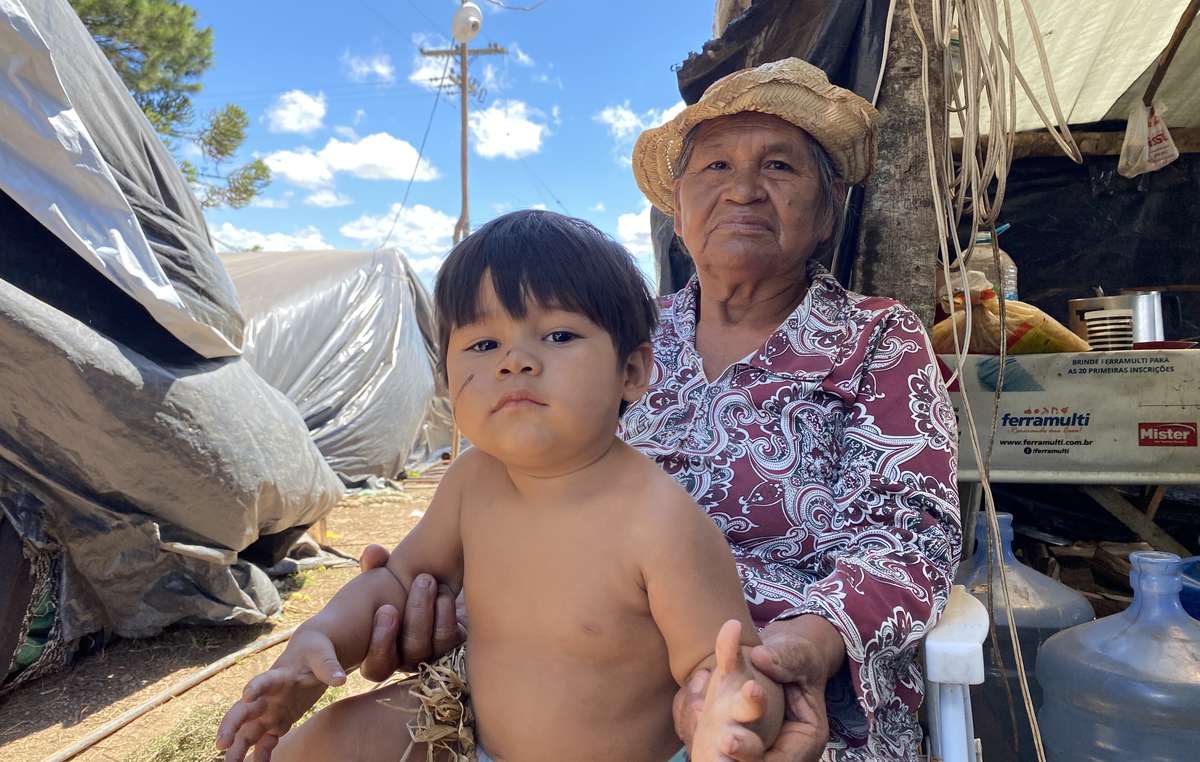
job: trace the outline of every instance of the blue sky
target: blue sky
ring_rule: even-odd
[[[349,0],[336,4],[311,2],[191,0],[203,24],[214,29],[214,61],[194,102],[200,114],[230,102],[243,106],[252,121],[240,158],[262,157],[273,170],[273,183],[254,205],[240,210],[210,209],[208,221],[219,246],[276,250],[327,248],[368,249],[379,245],[396,217],[390,243],[406,250],[417,269],[429,280],[446,252],[460,210],[458,95],[440,98],[407,206],[399,208],[435,99],[432,81],[443,71],[444,59],[421,59],[417,47],[447,47],[456,0]],[[636,133],[682,108],[672,67],[709,39],[712,2],[548,0],[533,12],[503,10],[483,1],[483,28],[472,47],[495,43],[509,49],[508,55],[474,57],[470,73],[487,88],[483,101],[471,103],[470,202],[473,228],[507,210],[540,206],[589,219],[621,241],[649,268],[648,209],[631,176],[628,159]]]

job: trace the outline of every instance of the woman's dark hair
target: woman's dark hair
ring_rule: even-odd
[[[490,221],[459,243],[451,252],[439,271],[435,288],[441,375],[445,376],[445,361],[451,329],[477,321],[479,313],[478,296],[483,277],[488,276],[503,308],[514,318],[523,318],[530,298],[537,303],[583,314],[609,334],[622,363],[640,345],[649,341],[658,315],[655,302],[642,275],[624,247],[586,221],[548,211],[526,210],[509,213]]]

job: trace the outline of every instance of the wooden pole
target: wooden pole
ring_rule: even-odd
[[[1155,95],[1186,33],[1200,10],[1200,0],[1191,0],[1182,15],[1166,47],[1160,55],[1156,69],[1149,83],[1143,98],[1143,105],[1150,107]]]
[[[468,62],[468,49],[465,43],[460,46],[460,71],[461,135],[460,157],[461,177],[461,212],[459,221],[455,228],[454,243],[459,243],[469,232],[468,156],[468,119],[469,97]]]
[[[863,294],[894,297],[912,309],[929,328],[934,315],[936,259],[934,253],[939,249],[938,228],[928,176],[928,164],[922,78],[922,49],[902,2],[893,15],[885,69],[877,104],[881,117],[878,136],[876,169],[866,183],[852,287]],[[935,146],[945,146],[942,52],[930,45],[928,71]],[[927,41],[934,38],[931,0],[916,0],[916,7]]]

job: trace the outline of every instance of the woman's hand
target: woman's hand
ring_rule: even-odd
[[[825,700],[825,688],[828,681],[840,668],[845,656],[844,643],[839,633],[827,620],[815,615],[805,615],[793,619],[772,623],[759,633],[764,643],[751,651],[751,661],[756,668],[783,686],[787,711],[778,739],[765,755],[766,762],[813,762],[820,758],[828,741],[829,731]],[[676,730],[683,742],[690,744],[703,706],[709,675],[701,671],[676,694],[673,707]],[[754,749],[738,749],[749,759],[755,758]],[[741,760],[742,753],[734,756]]]
[[[460,625],[460,619],[465,625],[465,618],[458,615],[455,598],[448,587],[439,584],[428,573],[416,576],[407,598],[403,619],[394,606],[382,605],[375,613],[368,653],[360,667],[361,674],[370,681],[382,682],[397,670],[414,671],[418,664],[442,656],[465,639],[465,628]],[[384,566],[390,555],[384,547],[372,544],[365,548],[360,559],[361,572]]]

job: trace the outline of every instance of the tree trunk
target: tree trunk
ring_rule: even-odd
[[[892,22],[886,67],[877,104],[881,117],[878,135],[876,170],[866,184],[852,288],[863,294],[889,296],[905,303],[930,327],[934,315],[936,258],[939,242],[929,179],[924,106],[921,77],[922,51],[908,12],[908,0],[897,0]],[[945,137],[940,116],[944,107],[941,52],[931,48],[929,52],[930,106],[934,113],[935,146],[943,146]],[[933,40],[931,0],[914,0],[927,42]]]

